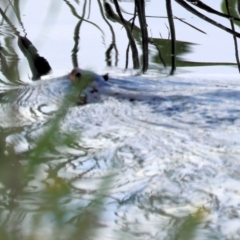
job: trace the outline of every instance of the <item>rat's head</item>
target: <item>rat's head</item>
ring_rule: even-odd
[[[89,71],[86,71],[78,68],[74,68],[70,73],[68,76],[71,81],[72,81],[73,85],[82,90],[90,86],[94,81],[96,77],[95,74]]]
[[[70,80],[74,83],[76,83],[81,80],[82,74],[82,70],[78,68],[74,68],[70,73],[68,76],[69,76]]]
[[[108,74],[101,76],[93,72],[85,70],[83,70],[79,68],[74,68],[69,75],[68,75],[73,84],[79,88],[83,89],[90,86],[93,82],[97,83],[104,82],[108,80]]]

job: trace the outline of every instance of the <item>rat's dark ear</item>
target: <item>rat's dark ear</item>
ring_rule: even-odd
[[[105,74],[101,76],[103,77],[105,81],[108,81],[109,78],[108,73]]]

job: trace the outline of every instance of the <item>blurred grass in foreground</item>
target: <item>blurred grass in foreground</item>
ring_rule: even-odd
[[[62,240],[89,239],[101,237],[95,229],[98,219],[101,219],[102,210],[104,205],[104,200],[109,194],[114,177],[113,172],[102,178],[101,183],[97,191],[92,193],[93,198],[87,206],[71,210],[71,214],[63,202],[67,195],[70,200],[72,188],[68,181],[58,176],[58,170],[45,170],[48,176],[44,182],[45,186],[43,190],[39,189],[36,193],[27,190],[29,181],[34,177],[36,170],[42,164],[46,162],[45,157],[51,145],[57,146],[70,145],[75,142],[75,136],[61,136],[60,125],[72,105],[72,101],[77,96],[75,87],[62,101],[54,118],[50,119],[47,129],[37,142],[35,148],[25,155],[24,159],[27,159],[27,164],[23,166],[19,161],[19,157],[15,154],[13,149],[8,148],[8,159],[13,165],[17,166],[15,170],[11,168],[7,169],[5,184],[6,189],[4,195],[9,196],[8,205],[2,206],[0,213],[4,213],[8,209],[10,217],[1,222],[0,231],[0,240],[16,240],[20,239],[35,240],[42,239],[43,224],[45,227],[50,220],[51,224],[51,230],[46,230],[45,239]],[[176,229],[173,229],[174,240],[182,239],[187,240],[194,239],[196,234],[196,230],[203,218],[203,212],[199,211],[191,216],[180,219],[176,225]],[[21,202],[27,194],[31,199],[31,204],[35,200],[34,210],[23,210],[22,216],[16,218],[15,216],[19,211],[21,207]],[[26,225],[25,221],[29,214],[32,220],[30,224]],[[81,92],[85,86],[78,85],[77,91]],[[8,193],[10,184],[14,184],[13,191]],[[55,143],[53,141],[55,135],[60,137]],[[116,235],[116,239],[122,239],[121,236]],[[21,233],[28,232],[27,235]],[[82,133],[78,132],[78,136]],[[84,201],[80,198],[79,201]]]
[[[66,180],[58,176],[56,171],[49,173],[51,181],[44,190],[40,190],[40,194],[36,195],[37,205],[37,210],[34,210],[34,216],[32,221],[27,230],[30,234],[26,237],[21,237],[22,226],[18,227],[15,233],[14,229],[13,222],[6,221],[0,225],[0,240],[16,240],[20,239],[33,240],[37,240],[42,239],[42,235],[38,232],[42,230],[42,224],[46,225],[46,219],[51,219],[51,233],[48,237],[47,233],[44,239],[59,240],[63,239],[70,240],[100,238],[105,236],[98,236],[98,233],[94,226],[101,217],[105,197],[109,195],[109,191],[114,178],[114,174],[109,174],[102,179],[99,188],[93,195],[93,199],[86,208],[76,209],[74,216],[69,219],[69,210],[63,205],[61,200],[67,196],[71,196],[71,187]],[[16,194],[8,197],[13,198],[8,202],[11,202],[10,212],[19,211],[19,207],[18,202],[21,202],[21,196],[24,195],[24,187],[27,187],[29,176],[34,176],[35,170],[44,160],[45,154],[49,149],[53,135],[59,132],[59,127],[60,123],[65,117],[68,110],[72,103],[64,99],[59,109],[54,118],[50,121],[48,129],[43,136],[39,139],[35,149],[30,154],[26,156],[28,163],[26,167],[18,177],[19,185],[20,190]],[[203,221],[204,216],[204,212],[200,210],[194,214],[177,220],[175,229],[173,229],[173,240],[192,240],[196,238],[198,225]],[[67,137],[63,136],[56,145],[64,143],[70,144],[74,142],[75,136]],[[12,162],[16,162],[18,157],[8,149]],[[20,220],[16,219],[17,225],[20,221],[24,221],[26,216],[32,212],[27,210]],[[116,234],[116,239],[122,239],[120,234]],[[28,194],[34,196],[34,192]],[[12,229],[9,232],[9,225]],[[69,95],[65,98],[69,99]],[[5,209],[1,209],[3,212]]]
[[[46,239],[86,239],[86,237],[91,231],[91,235],[95,233],[92,227],[93,215],[95,219],[101,214],[101,206],[109,188],[109,186],[112,181],[113,175],[109,174],[102,179],[99,187],[94,195],[94,199],[91,203],[91,209],[95,209],[92,211],[88,209],[76,210],[76,214],[70,221],[73,228],[69,228],[69,225],[66,220],[66,216],[68,215],[68,210],[63,207],[59,201],[59,200],[71,194],[71,187],[66,180],[59,177],[58,178],[57,171],[48,172],[49,178],[46,180],[51,180],[44,190],[40,190],[37,194],[37,211],[34,209],[34,216],[30,226],[27,226],[30,236],[26,239],[42,239],[38,237],[39,226],[41,228],[43,222],[49,215],[51,219],[54,219],[54,224],[53,234],[50,238],[46,236]],[[38,166],[44,162],[44,157],[49,148],[52,144],[53,136],[59,133],[60,123],[65,117],[67,112],[72,105],[72,101],[68,101],[76,97],[76,91],[74,88],[63,100],[55,116],[48,124],[48,128],[44,134],[39,139],[35,148],[31,152],[26,154],[24,158],[27,159],[27,163],[23,170],[23,168],[18,160],[18,156],[14,153],[14,149],[9,147],[7,156],[3,155],[5,151],[3,147],[5,141],[2,137],[1,146],[2,158],[4,158],[13,165],[20,165],[18,169],[22,170],[16,180],[16,171],[12,171],[12,168],[6,168],[7,174],[0,178],[1,182],[4,183],[6,190],[4,195],[8,195],[9,201],[8,200],[9,205],[5,208],[1,208],[0,213],[9,210],[9,216],[15,211],[19,211],[19,205],[21,202],[21,197],[26,193],[24,188],[28,187],[29,178],[33,177]],[[5,218],[4,222],[0,219],[1,223],[0,228],[0,240],[8,240],[23,239],[18,235],[21,235],[21,227],[14,226],[14,223]],[[58,142],[54,142],[54,145],[69,145],[74,142],[76,136],[61,136]],[[13,181],[13,185],[19,184],[18,192],[16,190],[16,186],[14,186],[15,192],[14,194],[8,194],[9,186]],[[17,224],[21,223],[29,212],[25,211],[25,216],[22,216],[21,219],[15,219]],[[1,159],[1,166],[4,163],[3,159]],[[82,91],[78,85],[78,92]],[[68,225],[65,232],[63,228]],[[34,196],[34,192],[28,194]],[[17,228],[16,232],[12,229]],[[71,221],[75,222],[73,225]]]

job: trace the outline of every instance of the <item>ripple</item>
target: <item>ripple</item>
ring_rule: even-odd
[[[81,106],[71,106],[59,125],[59,132],[54,134],[51,147],[43,158],[44,163],[38,165],[36,175],[29,183],[28,192],[43,193],[49,186],[54,186],[58,178],[64,180],[64,184],[71,186],[70,191],[63,196],[60,200],[68,211],[66,218],[68,222],[75,222],[83,208],[94,212],[94,198],[97,193],[105,200],[101,215],[95,222],[98,229],[108,236],[113,236],[116,232],[135,239],[151,239],[155,238],[164,239],[174,238],[181,227],[182,221],[199,210],[204,211],[204,216],[198,226],[199,236],[206,239],[217,237],[221,239],[237,239],[239,234],[239,212],[240,196],[238,187],[239,181],[239,137],[240,123],[238,119],[239,110],[236,85],[229,84],[228,90],[213,89],[215,84],[208,81],[199,83],[192,82],[187,79],[181,79],[182,83],[177,79],[161,79],[161,83],[154,79],[145,79],[145,83],[150,83],[149,96],[154,93],[154,101],[144,98],[137,101],[104,95],[100,102]],[[29,110],[27,104],[31,101],[41,109],[39,115],[34,117],[39,120],[42,114],[48,115],[55,108],[50,108],[49,101],[45,107],[46,99],[55,104],[58,100],[58,93],[63,94],[65,88],[55,91],[36,84],[36,94],[27,89],[26,94],[20,95],[18,105]],[[27,117],[25,109],[24,115],[31,123],[25,130],[24,134],[8,136],[6,141],[10,144],[14,145],[17,151],[22,152],[34,148],[34,144],[48,125],[44,124],[32,125],[34,121]],[[142,96],[142,88],[148,85],[140,84],[139,93],[136,88],[137,77],[131,87],[131,80],[113,80],[120,88],[121,84],[128,85],[120,90],[127,94],[133,91]],[[34,209],[44,200],[44,196],[36,196],[31,200],[27,194],[20,202],[24,208],[26,204],[33,204]],[[73,141],[70,145],[57,142],[63,136],[71,136]],[[100,187],[103,181],[109,182],[104,188]],[[156,89],[161,85],[161,90],[154,91],[154,83]],[[235,90],[236,96],[228,97]]]

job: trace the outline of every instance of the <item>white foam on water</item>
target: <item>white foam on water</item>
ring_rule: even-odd
[[[240,177],[239,165],[240,125],[239,117],[240,109],[240,87],[238,75],[203,75],[180,74],[172,77],[159,77],[151,75],[140,77],[129,77],[123,76],[109,80],[115,90],[120,88],[126,98],[104,95],[100,102],[79,106],[70,107],[66,115],[60,124],[59,135],[65,135],[74,136],[74,146],[57,146],[56,149],[62,157],[67,157],[70,161],[58,170],[58,176],[69,182],[74,190],[68,203],[64,206],[72,210],[83,204],[90,212],[91,206],[86,203],[94,199],[94,193],[100,189],[103,180],[112,173],[101,214],[98,218],[96,228],[102,232],[102,239],[115,233],[123,234],[138,239],[167,239],[178,226],[180,219],[201,209],[206,213],[201,223],[198,227],[199,235],[207,239],[215,235],[222,239],[235,239],[239,237],[240,223],[239,211],[240,199],[239,183]],[[36,131],[31,134],[31,126],[28,130],[28,139],[36,139]],[[53,161],[45,164],[57,164],[56,159],[53,155]],[[137,101],[129,100],[135,94]],[[38,99],[44,99],[39,94]],[[101,228],[102,224],[108,228]],[[69,215],[74,216],[74,211]]]

